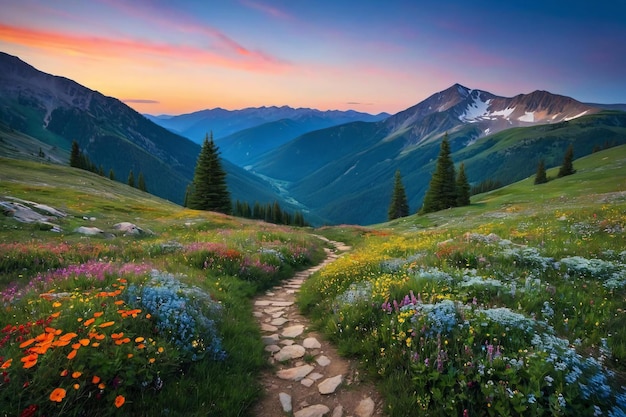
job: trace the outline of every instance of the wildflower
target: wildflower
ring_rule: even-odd
[[[100,381],[101,380],[99,376],[95,375],[94,375],[91,382],[94,384],[98,384]]]
[[[67,355],[67,359],[71,360],[72,359],[75,357],[78,351],[75,349],[73,350]]]
[[[62,402],[66,395],[66,390],[62,388],[55,388],[50,395],[50,400],[54,402]]]
[[[82,374],[82,372],[78,371],[76,371],[72,373],[72,378],[79,378]]]
[[[69,373],[70,372],[66,369],[64,369],[60,374],[60,376],[64,377],[68,375]]]
[[[2,366],[0,366],[0,369],[6,369],[10,367],[13,359],[11,359],[13,358],[9,359],[2,364]]]
[[[121,395],[118,395],[115,399],[115,405],[118,409],[119,408],[125,403],[125,397]]]
[[[115,322],[113,321],[108,321],[110,322],[106,322],[99,325],[98,327],[102,328],[109,327],[115,324]]]
[[[74,389],[77,390],[81,387],[80,386],[78,383],[75,383],[73,386]]]

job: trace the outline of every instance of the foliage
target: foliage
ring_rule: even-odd
[[[564,157],[563,162],[560,168],[557,176],[560,178],[565,176],[574,174],[576,172],[573,167],[573,161],[574,157],[573,146],[574,145],[570,144],[565,153]]]
[[[192,186],[190,194],[187,199],[188,207],[195,209],[215,211],[227,214],[232,210],[229,194],[226,183],[226,173],[223,171],[219,157],[219,151],[213,140],[212,132],[210,139],[208,135],[206,136],[197,162]]]
[[[264,205],[260,204],[258,201],[254,202],[253,209],[247,202],[243,202],[236,200],[232,214],[235,216],[252,219],[263,220],[267,222],[278,224],[291,225],[301,227],[308,226],[301,211],[296,211],[293,215],[287,211],[281,208],[280,204],[276,201],[272,204],[268,203]]]
[[[545,166],[544,160],[540,158],[540,160],[537,167],[537,171],[535,177],[534,184],[543,184],[547,182],[548,182]]]
[[[425,195],[423,205],[420,211],[423,214],[441,210],[456,206],[456,189],[454,164],[452,160],[449,142],[446,134],[442,140],[439,155],[437,159],[436,168],[431,178],[428,190]]]
[[[456,179],[456,206],[459,207],[466,206],[470,204],[470,186],[467,178],[465,172],[465,167],[464,163],[460,163],[459,170]]]
[[[404,217],[409,215],[409,208],[405,190],[402,182],[401,175],[398,169],[395,174],[393,191],[391,200],[388,211],[388,220],[392,220],[398,218]]]

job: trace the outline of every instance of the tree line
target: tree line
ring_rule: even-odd
[[[192,209],[214,211],[246,218],[262,220],[271,223],[301,226],[307,225],[301,212],[297,212],[293,215],[281,208],[278,202],[263,204],[255,202],[251,208],[249,203],[237,201],[233,204],[231,200],[226,181],[226,174],[221,165],[218,148],[214,141],[212,132],[206,135],[195,168],[193,181],[188,185],[185,196],[184,206]]]
[[[92,172],[104,177],[106,177],[104,169],[102,165],[96,166],[96,164],[92,162],[88,156],[81,151],[79,144],[75,141],[72,142],[69,164],[70,166]],[[137,188],[142,191],[147,192],[144,174],[140,171],[136,181],[132,168],[128,176],[126,183],[132,187]],[[116,181],[116,176],[114,170],[110,167],[108,174],[108,179]]]

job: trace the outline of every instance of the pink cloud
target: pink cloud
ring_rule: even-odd
[[[260,11],[275,18],[286,20],[293,20],[293,17],[287,13],[277,8],[265,4],[250,0],[241,0],[241,3],[246,6]]]
[[[291,65],[285,63],[268,59],[262,55],[250,54],[240,51],[235,55],[216,52],[194,46],[152,42],[129,38],[122,38],[99,37],[54,31],[50,31],[0,24],[0,39],[5,42],[35,48],[61,51],[69,55],[74,54],[79,54],[89,57],[95,56],[105,59],[112,57],[122,57],[136,61],[158,58],[170,61],[190,61],[202,64],[255,72],[281,73],[287,70]]]

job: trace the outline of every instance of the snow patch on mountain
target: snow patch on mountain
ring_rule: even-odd
[[[584,115],[589,111],[586,110],[572,117],[568,117],[564,118],[565,121],[569,121],[575,119]]]
[[[497,116],[507,119],[509,119],[510,115],[515,111],[515,107],[511,108],[505,108],[507,109],[496,111],[490,112],[485,116],[494,116],[499,117]]]
[[[462,121],[473,123],[477,121],[477,119],[484,118],[488,113],[488,108],[491,102],[491,100],[482,101],[482,100],[479,94],[468,106],[463,114],[458,118]]]
[[[533,123],[535,120],[535,112],[525,112],[524,116],[521,116],[517,119],[520,121],[524,122],[528,122]]]

